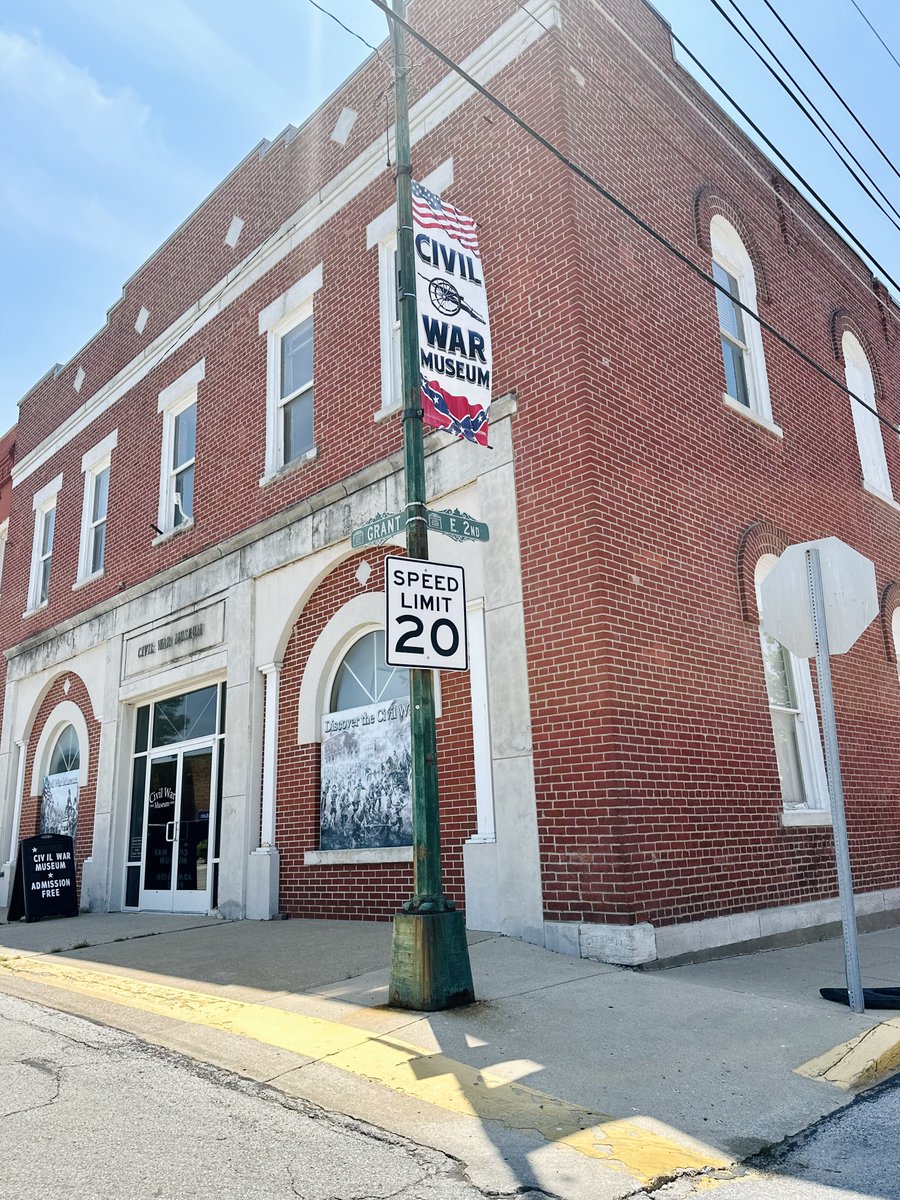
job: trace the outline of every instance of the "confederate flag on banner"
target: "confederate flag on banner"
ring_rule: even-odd
[[[446,430],[461,438],[486,446],[491,395],[492,355],[487,302],[475,222],[417,182],[412,185],[422,404],[425,424]]]

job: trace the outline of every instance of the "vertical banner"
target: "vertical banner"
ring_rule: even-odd
[[[425,424],[447,430],[456,436],[486,446],[491,395],[492,354],[487,301],[477,237],[475,222],[420,184],[413,181],[412,191],[422,402]]]

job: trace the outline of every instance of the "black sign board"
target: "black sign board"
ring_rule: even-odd
[[[71,836],[56,834],[43,834],[20,841],[7,917],[8,922],[18,921],[23,917],[29,922],[45,917],[77,916],[78,908],[73,840]]]

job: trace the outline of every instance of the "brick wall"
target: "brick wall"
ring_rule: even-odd
[[[776,436],[727,408],[713,292],[480,98],[473,98],[415,145],[416,174],[425,175],[453,154],[455,180],[446,197],[477,217],[492,316],[495,394],[518,393],[514,446],[536,785],[546,914],[550,919],[667,923],[835,894],[830,831],[781,828],[779,785],[753,606],[746,603],[746,577],[760,548],[747,533],[761,523],[777,531],[779,545],[834,533],[872,558],[886,596],[900,576],[900,513],[863,489],[848,399],[763,332]],[[376,252],[365,249],[365,225],[391,204],[393,184],[387,169],[371,186],[14,491],[0,621],[16,641],[53,625],[333,484],[401,446],[400,422],[373,422],[380,396]],[[897,311],[858,261],[672,59],[665,26],[642,0],[616,0],[611,20],[589,0],[564,0],[563,30],[541,38],[491,83],[492,89],[707,271],[709,219],[720,212],[738,226],[756,268],[761,314],[841,379],[840,330],[853,327],[869,353],[882,412],[896,422],[900,366]],[[126,286],[124,298],[84,356],[86,397],[373,139],[382,129],[385,64],[374,58],[294,137],[248,159]],[[357,588],[350,559],[316,593],[290,641],[283,676],[278,819],[286,910],[305,915],[388,916],[410,890],[407,867],[303,868],[303,850],[317,847],[318,750],[296,744],[296,703],[302,664],[323,621]],[[900,886],[900,765],[890,751],[900,719],[900,683],[883,622],[833,667],[853,863],[859,891]],[[321,261],[325,280],[315,299],[316,459],[263,488],[266,342],[257,331],[258,312]],[[161,433],[157,394],[203,355],[207,374],[199,389],[194,528],[154,547]],[[441,728],[449,893],[462,899],[459,844],[474,827],[471,767],[465,755],[466,683],[449,678]],[[106,575],[73,593],[81,506],[81,455],[115,427]],[[511,0],[417,1],[412,18],[441,45],[461,58],[518,8]],[[33,528],[32,494],[62,470],[49,609],[22,622]],[[18,434],[20,458],[77,406],[72,363],[25,398]],[[327,136],[345,103],[361,114],[349,145],[342,151]],[[414,47],[415,95],[426,91],[444,71]],[[248,220],[236,255],[220,244],[234,212]],[[900,441],[887,431],[884,442],[895,490],[900,494]],[[142,302],[152,313],[143,341],[133,332],[134,316]]]
[[[83,681],[73,672],[65,672],[55,680],[42,701],[35,717],[26,747],[26,767],[19,835],[21,839],[40,833],[41,796],[29,796],[38,743],[44,728],[54,709],[65,700],[72,702],[81,710],[87,724],[89,744],[87,782],[79,788],[78,811],[75,841],[75,855],[77,886],[80,891],[83,862],[90,856],[92,847],[100,734],[100,723],[94,718],[91,702]]]
[[[363,590],[354,576],[363,559],[374,569],[367,586],[375,591],[382,587],[384,555],[397,549],[369,549],[342,562],[312,595],[295,627],[284,654],[280,688],[276,829],[276,841],[280,854],[280,908],[294,916],[369,920],[391,918],[413,891],[412,864],[384,864],[304,866],[304,851],[319,849],[320,747],[318,743],[297,745],[297,726],[300,686],[309,654],[326,623],[344,604]],[[442,716],[437,722],[444,892],[464,908],[462,843],[476,831],[474,769],[468,675],[460,672],[441,673]]]

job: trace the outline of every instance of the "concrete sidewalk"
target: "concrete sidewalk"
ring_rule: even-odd
[[[560,1196],[619,1197],[681,1171],[714,1174],[806,1127],[852,1098],[845,1085],[900,1063],[900,1013],[855,1014],[818,998],[819,986],[844,984],[841,940],[644,973],[567,957],[491,934],[471,934],[471,959],[479,1003],[464,1009],[423,1016],[386,1007],[391,930],[386,924],[301,921],[225,923],[209,918],[111,914],[0,928],[0,989],[133,1032],[146,1040],[234,1071],[459,1157],[477,1186],[502,1192],[535,1185]],[[860,935],[864,984],[900,985],[900,929]]]

